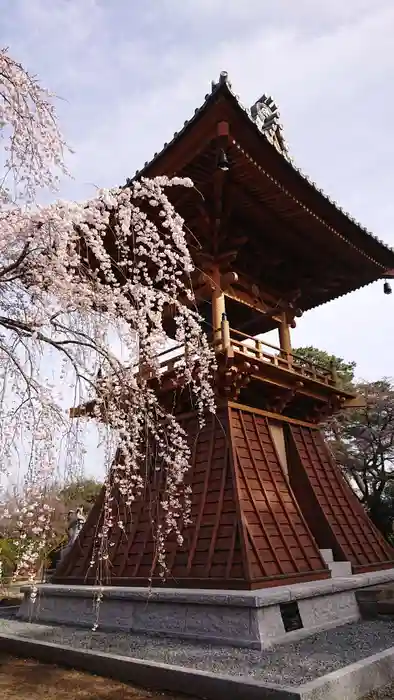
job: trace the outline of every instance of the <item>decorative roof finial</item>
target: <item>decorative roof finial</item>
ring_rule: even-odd
[[[219,80],[217,81],[211,81],[211,90],[213,91],[222,85],[227,84],[230,89],[231,89],[231,84],[228,78],[228,75],[227,71],[221,71],[219,76]]]
[[[284,155],[289,158],[288,148],[282,133],[282,127],[279,121],[279,110],[271,96],[264,95],[251,107],[250,111],[252,118],[260,130],[275,147]]]

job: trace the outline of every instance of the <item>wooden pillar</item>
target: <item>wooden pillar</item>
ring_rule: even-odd
[[[219,268],[215,267],[211,273],[211,277],[213,286],[212,299],[212,322],[214,334],[214,341],[217,341],[221,339],[221,333],[223,314],[225,314],[225,298],[224,293],[221,287],[221,277]]]
[[[279,326],[279,336],[280,348],[282,352],[282,356],[287,359],[289,364],[292,364],[292,357],[291,353],[292,351],[290,335],[290,327],[288,321],[287,316],[285,312],[283,312],[280,325]]]

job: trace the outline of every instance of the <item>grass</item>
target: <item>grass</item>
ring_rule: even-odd
[[[30,659],[21,659],[0,654],[0,700],[164,700],[183,700],[179,696],[140,689],[130,685],[71,669],[64,669],[54,665],[46,664]]]

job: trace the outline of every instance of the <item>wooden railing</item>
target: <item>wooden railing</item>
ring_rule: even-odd
[[[184,353],[184,345],[177,345],[160,353],[157,357],[160,365],[160,372],[164,373],[173,371],[182,361]]]
[[[254,364],[261,365],[262,372],[264,364],[290,371],[298,376],[317,381],[338,389],[342,388],[334,366],[329,369],[305,359],[293,352],[287,353],[280,348],[271,344],[230,328],[228,322],[224,320],[220,329],[214,333],[212,344],[217,352],[222,352],[228,350],[254,360]],[[184,361],[184,345],[178,345],[163,351],[157,356],[160,375],[170,373],[180,367]],[[75,417],[83,415],[92,410],[93,400],[91,402],[81,407],[70,408],[70,416]],[[137,362],[131,369],[136,372],[144,370]]]
[[[287,353],[280,348],[274,345],[245,334],[240,331],[230,328],[227,321],[223,321],[221,330],[216,332],[213,344],[217,351],[222,351],[230,347],[234,352],[256,360],[260,363],[264,363],[293,372],[306,378],[321,382],[330,386],[338,386],[338,380],[334,365],[330,369],[312,362],[293,352]],[[162,373],[172,372],[182,362],[184,347],[180,345],[162,352],[158,357]]]
[[[258,361],[270,364],[280,368],[295,372],[305,377],[334,386],[338,383],[334,366],[329,369],[312,362],[293,352],[289,353],[284,351],[280,348],[267,342],[254,338],[234,329],[228,331],[222,329],[220,346],[225,347],[229,337],[230,345],[234,351],[253,358]]]

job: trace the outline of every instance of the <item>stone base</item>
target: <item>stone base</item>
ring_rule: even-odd
[[[24,598],[18,613],[18,619],[76,626],[92,627],[95,623],[94,597],[101,590],[103,594],[98,619],[100,628],[104,630],[167,636],[200,642],[261,649],[286,641],[292,641],[316,632],[361,619],[355,591],[366,587],[394,581],[394,568],[383,571],[360,575],[245,592],[212,590],[160,589],[82,586],[44,584],[38,586],[39,590],[35,603],[31,600],[29,587],[23,587]]]

